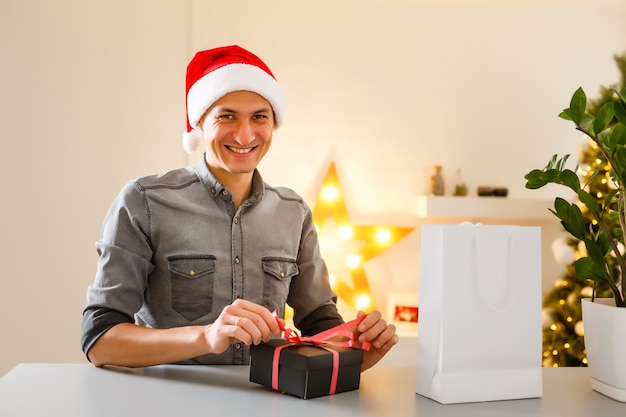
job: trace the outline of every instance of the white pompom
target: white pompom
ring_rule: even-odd
[[[584,336],[584,325],[582,320],[580,321],[579,321],[575,324],[574,329],[575,333],[579,336]]]
[[[575,258],[575,252],[573,248],[568,244],[566,238],[558,238],[553,241],[552,248],[552,252],[555,259],[557,263],[561,265],[566,266],[574,262]]]
[[[202,134],[198,130],[194,129],[190,132],[183,133],[183,146],[186,152],[190,154],[194,153],[199,147],[203,140]]]

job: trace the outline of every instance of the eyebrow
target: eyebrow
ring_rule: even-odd
[[[236,114],[240,113],[239,111],[226,107],[217,107],[216,109],[221,112],[224,112]],[[252,114],[269,113],[273,112],[271,108],[264,108],[266,107],[262,108],[252,112]]]

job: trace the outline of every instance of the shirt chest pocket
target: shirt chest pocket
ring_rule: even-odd
[[[290,284],[293,277],[299,274],[298,264],[293,260],[284,258],[274,258],[268,257],[262,259],[262,268],[264,273],[263,292],[263,304],[270,310],[277,310],[278,314],[284,313],[285,305],[289,291]]]
[[[210,312],[212,303],[213,295],[214,275],[216,264],[216,257],[208,255],[199,255],[195,256],[173,256],[168,258],[168,266],[170,274],[171,284],[171,298],[172,308],[177,312],[189,320],[195,320]]]

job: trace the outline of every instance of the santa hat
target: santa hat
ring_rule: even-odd
[[[203,139],[202,133],[197,130],[199,121],[213,103],[230,92],[239,91],[249,91],[257,93],[266,99],[272,106],[275,118],[275,127],[280,126],[284,122],[285,103],[283,93],[271,71],[260,58],[248,51],[236,45],[232,45],[198,52],[190,62],[187,68],[186,84],[187,132],[183,134],[183,146],[188,153],[193,153],[200,145]]]

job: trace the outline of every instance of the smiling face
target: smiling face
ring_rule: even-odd
[[[206,144],[206,161],[209,168],[212,172],[222,183],[226,184],[239,179],[247,178],[251,179],[254,170],[260,162],[270,147],[274,128],[274,119],[272,107],[266,99],[255,93],[247,91],[236,91],[228,94],[216,101],[207,111],[200,123],[200,129],[204,136]]]

